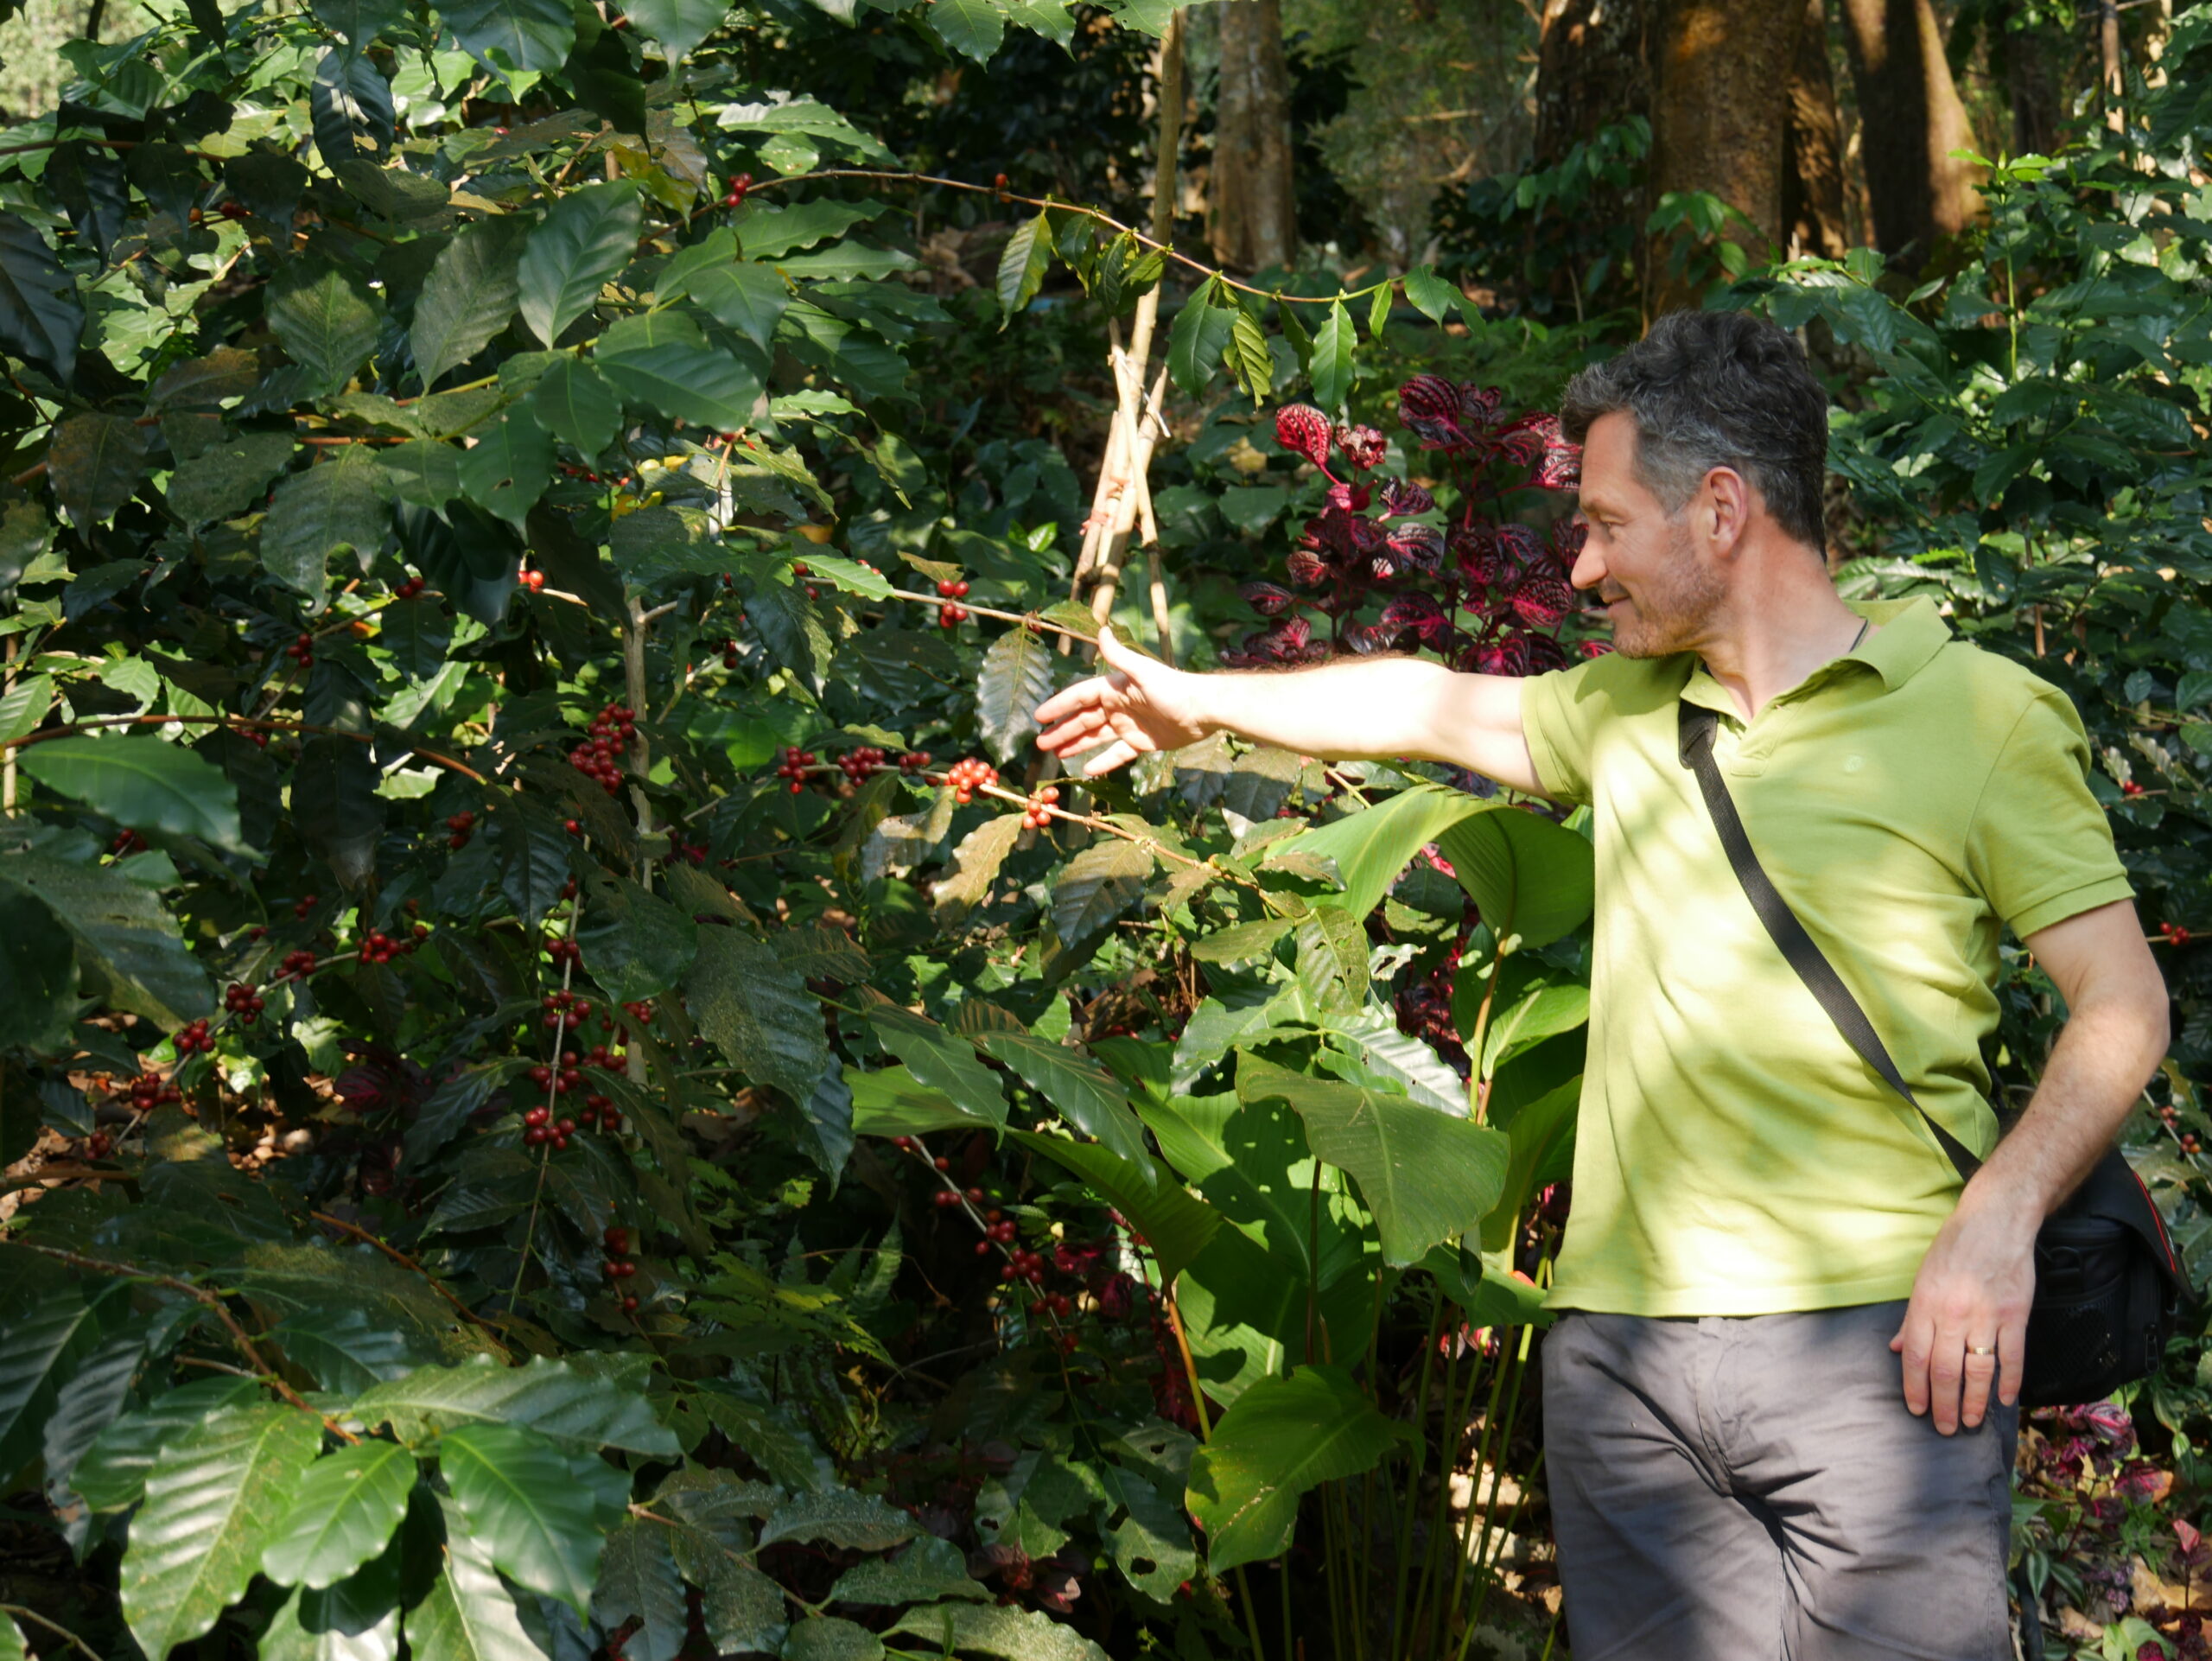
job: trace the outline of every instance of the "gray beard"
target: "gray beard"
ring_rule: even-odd
[[[1617,654],[1630,659],[1658,658],[1691,650],[1724,604],[1726,591],[1716,576],[1698,569],[1690,552],[1688,527],[1681,525],[1672,534],[1662,579],[1645,584],[1628,618],[1615,623],[1612,645]]]

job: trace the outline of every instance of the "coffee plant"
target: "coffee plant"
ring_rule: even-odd
[[[1217,416],[1308,387],[1299,443],[1249,445],[1251,491],[1325,494],[1319,521],[1370,556],[1324,594],[1334,638],[1538,667],[1566,601],[1555,566],[1499,506],[1509,490],[1567,482],[1567,456],[1478,390],[1417,380],[1402,403],[1440,476],[1389,487],[1386,522],[1326,452],[1372,473],[1389,442],[1349,417],[1362,360],[1401,299],[1433,321],[1462,303],[1427,270],[1351,294],[1258,295],[1088,207],[1027,200],[985,295],[941,293],[897,204],[917,183],[867,126],[767,67],[821,20],[709,4],[232,7],[200,0],[123,43],[73,42],[62,106],[0,138],[0,1313],[1,1650],[427,1661],[969,1654],[1054,1661],[1163,1647],[1481,1652],[1546,1576],[1519,1410],[1580,1075],[1591,852],[1579,829],[1412,763],[1322,761],[1215,740],[1113,783],[1052,782],[1029,745],[1032,716],[1110,608],[1142,468],[1086,524],[1073,471],[1049,442],[942,431],[928,378],[994,321],[1014,340],[1056,269],[1142,388],[1155,318],[1173,385]],[[854,40],[984,64],[1010,27],[1065,41],[1076,19],[1059,5],[946,0]],[[1403,548],[1441,587],[1384,589],[1376,548]],[[1167,13],[1135,3],[1084,26],[1159,29]],[[927,188],[1009,204],[1005,180]]]

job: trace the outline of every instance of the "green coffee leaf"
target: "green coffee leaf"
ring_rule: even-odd
[[[762,1548],[783,1541],[823,1543],[844,1550],[865,1551],[886,1550],[915,1538],[922,1531],[910,1515],[878,1496],[843,1488],[795,1495],[779,1507],[762,1525],[758,1542]]]
[[[533,391],[531,407],[538,423],[555,436],[569,443],[588,458],[596,456],[612,442],[620,425],[621,404],[604,379],[588,362],[565,358],[548,369]]]
[[[492,1564],[518,1585],[559,1600],[586,1618],[605,1540],[591,1491],[575,1481],[569,1458],[550,1441],[518,1425],[477,1423],[450,1429],[440,1437],[435,1447],[441,1473]]]
[[[53,682],[46,674],[26,676],[0,696],[0,745],[10,744],[35,729],[43,719],[53,700]]]
[[[561,68],[569,55],[576,33],[573,10],[561,0],[449,0],[439,8],[442,16],[469,52],[482,58],[496,52],[507,68],[539,73]]]
[[[969,1653],[997,1658],[997,1661],[1108,1661],[1106,1651],[1068,1626],[1053,1620],[1041,1611],[966,1602],[930,1604],[908,1610],[888,1632],[893,1634],[912,1634],[938,1654]]]
[[[1332,303],[1328,315],[1314,336],[1308,368],[1317,401],[1325,411],[1334,413],[1343,410],[1354,380],[1354,354],[1357,339],[1355,328],[1340,299]]]
[[[550,480],[556,455],[551,436],[536,421],[526,406],[518,404],[504,410],[496,421],[477,430],[478,442],[461,454],[458,470],[464,493],[479,506],[519,528]]]
[[[1441,323],[1452,310],[1464,307],[1465,298],[1457,286],[1437,275],[1433,267],[1424,264],[1408,271],[1403,280],[1407,299],[1430,321]]]
[[[1127,1093],[1112,1074],[1096,1062],[1067,1046],[1020,1030],[988,1033],[976,1041],[985,1053],[1003,1063],[1073,1126],[1125,1158],[1140,1159],[1146,1153],[1142,1126],[1129,1106]]]
[[[699,931],[696,958],[684,978],[684,989],[699,1029],[741,1075],[779,1090],[795,1103],[810,1098],[830,1061],[817,1003],[797,975],[779,962],[770,948],[734,927],[709,926]]]
[[[531,235],[518,268],[519,307],[524,321],[544,344],[553,346],[569,325],[593,308],[603,286],[626,266],[634,253],[643,209],[633,183],[617,180],[583,187],[560,199]],[[531,3],[554,3],[556,0],[531,0]],[[561,8],[564,23],[569,15]]]
[[[175,920],[151,891],[118,871],[90,864],[91,848],[85,848],[86,863],[61,856],[67,843],[49,840],[35,845],[15,841],[0,849],[0,893],[10,892],[41,901],[75,941],[80,962],[104,983],[107,999],[116,1006],[172,1028],[209,1011],[213,991],[204,971],[185,946]]]
[[[416,303],[409,341],[425,392],[448,371],[469,360],[507,326],[519,302],[519,265],[529,232],[525,220],[512,217],[492,220],[462,231],[440,251]]]
[[[1003,39],[1006,21],[1001,12],[988,0],[934,0],[927,14],[927,22],[949,48],[981,64],[988,62],[995,54]]]
[[[644,0],[644,3],[628,8],[628,16],[641,32],[661,46],[665,60],[672,65],[681,63],[724,21],[728,10],[723,0]]]
[[[320,610],[328,595],[330,557],[342,549],[351,550],[364,569],[384,550],[390,533],[387,475],[360,446],[348,446],[332,458],[286,478],[278,487],[272,506],[260,526],[259,551],[262,566],[271,576],[303,597],[311,610]]]
[[[1001,1125],[1006,1122],[1007,1109],[999,1077],[979,1061],[969,1042],[926,1018],[886,1001],[872,1004],[866,1012],[881,1045],[905,1063],[912,1079],[923,1088],[942,1091],[964,1112]]]
[[[142,473],[147,445],[145,432],[127,417],[105,414],[86,414],[71,417],[55,426],[47,455],[48,478],[60,506],[80,531],[110,519],[134,493]]]
[[[608,996],[625,1002],[639,1002],[661,996],[677,986],[692,963],[697,949],[698,926],[677,907],[625,879],[601,876],[591,881],[576,934],[586,969]]]
[[[414,1661],[547,1661],[543,1651],[524,1632],[512,1595],[503,1582],[486,1546],[471,1533],[467,1516],[455,1501],[443,1500],[448,1548],[444,1569],[423,1599],[407,1612],[404,1620],[405,1637]]]
[[[766,394],[758,373],[734,354],[711,347],[671,343],[617,352],[602,350],[597,360],[601,372],[628,398],[671,417],[697,423],[721,431],[739,430],[754,424]]]
[[[627,1518],[607,1538],[593,1600],[593,1614],[601,1627],[611,1632],[634,1621],[622,1650],[633,1661],[672,1661],[683,1645],[689,1623],[685,1588],[674,1556],[666,1524]]]
[[[779,1653],[785,1661],[879,1661],[885,1652],[883,1643],[873,1632],[855,1622],[836,1617],[808,1615],[791,1627]]]
[[[384,310],[383,300],[353,270],[313,259],[283,263],[270,286],[267,313],[270,326],[291,359],[309,369],[325,391],[342,387],[376,347]]]
[[[0,343],[25,359],[44,366],[64,387],[73,382],[78,346],[84,327],[84,311],[75,295],[75,283],[37,232],[16,213],[0,213]]]
[[[1213,304],[1214,283],[1211,278],[1191,296],[1179,312],[1170,329],[1167,365],[1171,377],[1187,395],[1197,398],[1215,372],[1233,335],[1236,309]]]
[[[642,1397],[563,1362],[534,1356],[524,1367],[504,1366],[485,1356],[455,1367],[426,1367],[360,1394],[351,1410],[370,1429],[389,1422],[402,1439],[417,1444],[455,1426],[478,1423],[524,1425],[575,1452],[593,1452],[606,1445],[658,1458],[675,1458],[679,1448],[672,1434],[657,1422]]]
[[[1052,264],[1052,245],[1049,212],[1043,211],[1017,228],[1006,245],[996,273],[995,289],[1001,309],[1002,326],[1016,314],[1025,309],[1034,297]]]
[[[336,1450],[309,1465],[293,1491],[290,1506],[275,1525],[262,1554],[262,1570],[279,1584],[325,1588],[348,1576],[383,1551],[406,1511],[416,1473],[414,1455],[397,1443],[372,1439]]]
[[[1154,855],[1141,843],[1112,837],[1080,850],[1064,868],[1052,888],[1052,922],[1063,942],[1071,945],[1090,940],[1142,898],[1144,884],[1154,867]]]
[[[1053,690],[1052,653],[1046,635],[1025,627],[1016,627],[999,636],[985,652],[978,676],[976,693],[978,727],[993,754],[1001,763],[1009,763],[1027,750],[1038,728],[1033,713]]]
[[[172,474],[166,495],[170,509],[193,528],[241,513],[261,502],[270,480],[285,468],[298,448],[289,432],[255,432],[222,440],[195,455]]]
[[[39,782],[133,830],[197,837],[228,852],[248,852],[240,838],[237,787],[219,769],[192,750],[151,735],[125,735],[108,737],[70,736],[32,746],[22,751],[19,766]]]

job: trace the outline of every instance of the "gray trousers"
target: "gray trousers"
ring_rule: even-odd
[[[1945,1437],[1903,1403],[1900,1360],[1886,1348],[1904,1314],[1903,1302],[1747,1318],[1658,1319],[1574,1312],[1561,1317],[1541,1341],[1546,1463],[1573,1661],[2012,1661],[2005,1577],[2017,1409],[1993,1408],[1980,1428]]]

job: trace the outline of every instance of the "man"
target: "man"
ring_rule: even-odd
[[[1615,652],[1528,680],[1464,674],[1409,659],[1354,659],[1291,673],[1178,673],[1101,636],[1109,674],[1069,688],[1039,710],[1041,747],[1098,773],[1222,729],[1313,754],[1415,756],[1471,767],[1513,789],[1592,806],[1597,865],[1592,1016],[1568,1223],[1543,1351],[1548,1480],[1575,1661],[1878,1658],[2009,1661],[2005,1577],[2012,1457],[2036,1231],[2105,1149],[2165,1053],[2167,1003],[2103,815],[2088,789],[2086,735],[2065,696],[2015,664],[1956,640],[1931,600],[1846,604],[1830,584],[1824,556],[1825,397],[1789,335],[1742,315],[1681,313],[1569,385],[1562,423],[1584,449],[1580,508],[1589,535],[1571,576],[1611,621]],[[1920,1119],[1852,1050],[1757,921],[1678,748],[1678,699],[1718,711],[1715,756],[1762,863],[1863,1006],[1929,1114],[1986,1162],[1965,1187]],[[2069,1015],[2031,1105],[2000,1143],[1978,1044],[1997,1022],[1998,943],[2009,926],[2063,993]]]

